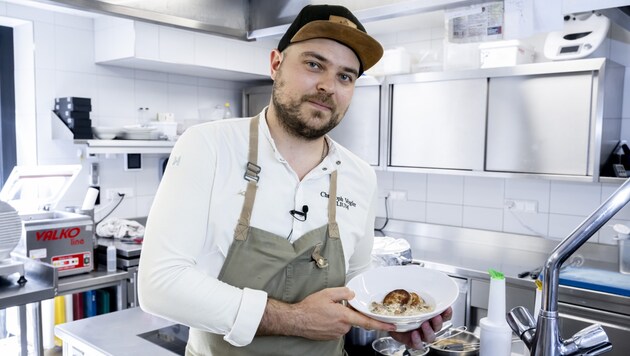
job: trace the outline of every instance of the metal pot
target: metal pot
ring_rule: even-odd
[[[454,329],[452,329],[443,336],[440,340],[429,345],[430,352],[429,353],[430,356],[479,356],[479,346],[480,340],[477,336],[470,332]],[[450,347],[444,345],[449,345]]]
[[[398,239],[386,236],[378,236],[374,238],[374,245],[372,251],[372,263],[373,267],[391,266],[414,264],[422,265],[423,263],[412,258],[412,251],[409,242],[404,239]]]
[[[384,337],[376,339],[372,344],[372,348],[374,349],[376,355],[381,356],[420,356],[427,355],[429,351],[429,347],[426,347],[422,350],[407,349],[405,345],[395,340],[391,337]]]

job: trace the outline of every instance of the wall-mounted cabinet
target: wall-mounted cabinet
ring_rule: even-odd
[[[487,81],[483,78],[476,79],[442,80],[419,82],[398,82],[392,90],[391,97],[392,114],[391,135],[391,166],[448,169],[483,170]]]
[[[268,59],[271,48],[260,43],[237,40],[138,21],[109,17],[100,17],[95,19],[95,63],[132,68],[225,80],[240,81],[256,81],[269,79],[269,66]]]
[[[380,157],[383,157],[381,153],[385,141],[381,139],[381,117],[385,116],[382,110],[382,102],[383,98],[381,80],[371,77],[361,77],[356,84],[354,95],[350,106],[341,123],[328,134],[336,141],[373,166],[380,166]],[[272,89],[270,85],[250,88],[244,91],[243,100],[244,116],[252,116],[258,114],[263,108],[269,104]]]
[[[600,169],[620,139],[623,80],[625,67],[601,58],[531,64],[509,67],[452,72],[415,74],[388,78],[387,83],[390,94],[390,146],[388,170],[440,170],[444,173],[468,171],[472,174],[495,175],[541,175],[552,178],[593,181],[599,179]]]

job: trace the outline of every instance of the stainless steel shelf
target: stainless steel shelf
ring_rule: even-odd
[[[93,140],[74,140],[75,144],[79,144],[86,145],[86,154],[90,155],[99,154],[124,154],[128,153],[151,154],[169,154],[174,146],[175,141],[157,140],[102,140],[97,139]]]

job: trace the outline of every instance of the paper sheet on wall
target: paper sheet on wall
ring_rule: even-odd
[[[534,0],[504,0],[504,39],[520,39],[532,36],[537,33],[546,32],[558,31],[563,29],[563,24],[562,1]]]
[[[498,40],[503,38],[503,2],[499,2],[495,1],[458,8],[445,11],[445,17],[448,41],[452,43],[464,43],[479,42],[491,40]]]

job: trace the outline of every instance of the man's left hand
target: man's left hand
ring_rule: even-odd
[[[450,320],[452,317],[452,308],[448,307],[444,312],[437,316],[433,317],[433,318],[422,323],[418,329],[406,332],[390,332],[390,335],[396,340],[405,344],[409,347],[416,349],[423,349],[423,342],[430,343],[435,340],[435,332],[440,331],[444,322]]]

